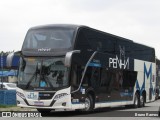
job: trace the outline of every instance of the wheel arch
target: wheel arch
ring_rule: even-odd
[[[86,93],[86,95],[91,95],[91,96],[93,99],[93,106],[95,109],[95,93],[93,89],[88,89]]]
[[[144,90],[143,89],[142,94],[144,96],[144,100],[146,103],[146,90]]]

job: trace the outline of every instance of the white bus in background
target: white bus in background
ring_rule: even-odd
[[[130,40],[107,33],[85,26],[71,25],[56,25],[50,25],[33,27],[28,31],[23,44],[22,49],[19,53],[21,56],[18,74],[17,95],[17,106],[35,108],[41,112],[61,109],[78,110],[91,111],[97,108],[124,105],[133,105],[136,107],[143,107],[146,102],[155,101],[156,70],[155,57],[155,49],[141,44],[136,43]],[[8,61],[11,61],[12,57],[8,57]]]
[[[16,90],[16,84],[15,83],[1,82],[0,83],[0,89],[3,90]]]
[[[156,59],[156,77],[157,75],[156,80],[156,99],[160,98],[160,60],[158,59]]]

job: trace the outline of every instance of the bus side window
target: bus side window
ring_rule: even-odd
[[[108,81],[107,79],[108,83],[107,85],[109,85],[107,87],[109,88],[107,89],[110,94],[113,88],[115,87],[113,87],[115,80],[115,74],[114,76],[113,72],[108,72]]]
[[[115,72],[114,73],[114,77],[115,75],[114,79],[114,83],[113,88],[116,90],[118,90],[122,88],[123,80],[123,72],[121,71],[117,71]]]
[[[98,89],[98,88],[100,85],[100,69],[98,68],[94,68],[93,66],[92,70],[91,81],[91,85],[94,89]]]
[[[133,89],[136,81],[137,79],[137,72],[133,71],[124,71],[124,81],[122,85],[123,87],[123,89]]]
[[[100,84],[102,91],[104,91],[106,93],[111,93],[112,86],[113,82],[112,77],[112,73],[106,70],[107,69],[102,69],[101,78],[101,84]]]
[[[73,86],[73,87],[77,88],[79,86],[81,79],[83,70],[82,67],[75,65],[72,66],[71,79],[71,83]]]
[[[91,85],[91,74],[92,68],[90,67],[88,67],[85,74],[82,85],[88,87],[92,86]]]

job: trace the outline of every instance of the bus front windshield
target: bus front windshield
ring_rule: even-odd
[[[19,73],[18,80],[18,87],[22,89],[29,90],[55,90],[63,88],[68,86],[68,70],[64,65],[64,58],[22,58],[20,61]]]

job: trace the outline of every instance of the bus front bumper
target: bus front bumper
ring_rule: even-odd
[[[61,109],[70,110],[81,109],[85,108],[85,106],[82,102],[82,104],[76,103],[78,104],[72,104],[70,91],[70,87],[62,90],[57,91],[52,98],[53,99],[42,100],[34,99],[33,95],[34,96],[39,96],[37,92],[30,92],[24,91],[21,89],[17,89],[17,91],[18,95],[16,95],[17,97],[17,106],[22,107],[30,108],[41,109],[52,109],[59,110],[57,109],[63,110]]]

